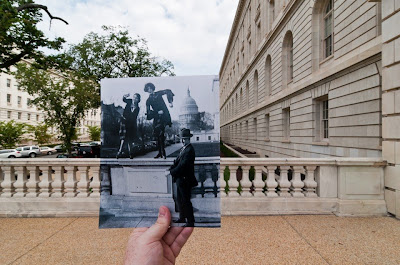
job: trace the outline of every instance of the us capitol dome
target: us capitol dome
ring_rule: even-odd
[[[182,128],[187,128],[193,131],[199,130],[198,123],[199,115],[198,106],[196,102],[191,96],[189,86],[187,90],[187,95],[183,102],[183,104],[180,109],[179,121],[181,129]]]

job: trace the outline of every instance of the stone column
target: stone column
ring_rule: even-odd
[[[243,171],[242,179],[241,181],[242,191],[241,196],[244,197],[251,197],[252,195],[252,193],[250,193],[250,189],[252,185],[252,183],[249,179],[249,174],[250,166],[241,166]]]
[[[91,181],[90,186],[92,189],[92,193],[90,193],[90,197],[100,197],[100,167],[94,166],[95,167],[91,167],[93,176],[93,180]]]
[[[221,165],[220,166],[220,177],[219,175],[220,183],[220,190],[223,195],[221,195],[221,197],[224,196],[228,196],[228,195],[225,191],[226,185],[226,181],[224,179],[224,173],[225,167]]]
[[[12,166],[2,166],[2,168],[4,175],[4,179],[1,183],[0,182],[2,189],[3,187],[1,196],[4,197],[12,197],[15,192],[14,184],[15,180],[15,176],[14,169]]]
[[[101,195],[110,195],[111,193],[111,184],[109,171],[109,167],[107,166],[101,166]]]
[[[17,179],[14,184],[15,189],[15,193],[13,197],[25,197],[25,196],[27,192],[26,183],[27,179],[26,168],[23,166],[19,166],[14,168],[17,173]]]
[[[267,185],[267,189],[266,193],[267,197],[277,197],[278,195],[276,191],[276,189],[278,185],[278,183],[275,178],[275,172],[276,166],[268,166],[267,168],[268,172],[266,184]],[[287,177],[286,178],[287,180]]]
[[[51,185],[53,181],[52,178],[52,171],[51,166],[41,166],[39,167],[42,172],[42,175],[41,180],[39,184],[40,190],[40,195],[39,193],[38,197],[50,197],[50,196],[52,192],[52,187]]]
[[[76,182],[77,184],[76,175],[76,168],[73,166],[67,166],[66,165],[65,170],[67,170],[67,179],[65,183],[64,184],[64,193],[65,191],[64,197],[75,197],[77,192],[76,191]]]
[[[317,197],[316,191],[317,183],[315,180],[314,171],[315,173],[316,166],[306,166],[306,177],[304,181],[305,189],[305,196],[308,197]]]
[[[88,173],[89,167],[87,166],[78,166],[78,170],[80,174],[80,179],[78,183],[77,184],[77,190],[78,192],[77,197],[88,197],[89,188],[89,184]]]
[[[261,166],[255,166],[255,178],[253,182],[254,184],[255,189],[254,194],[255,197],[265,197],[265,193],[264,195],[263,190],[264,189],[265,183],[262,179],[262,171],[263,167]]]
[[[383,43],[382,50],[382,142],[382,151],[383,157],[389,164],[385,169],[385,196],[388,212],[392,213],[398,218],[400,218],[400,25],[400,0],[385,0],[381,1],[382,9],[382,39]]]
[[[31,197],[29,198],[37,197],[39,193],[39,170],[37,166],[28,166],[27,169],[29,173],[29,179],[26,185],[27,187],[27,192],[26,197]]]
[[[236,166],[228,166],[229,171],[230,173],[230,177],[228,182],[229,188],[229,197],[238,197],[239,195],[237,191],[238,185],[239,187],[239,182],[237,181],[236,172],[238,167]]]
[[[54,193],[50,196],[53,197],[63,197],[64,193],[64,181],[65,183],[64,176],[64,167],[62,166],[55,166],[53,167],[52,167],[55,172],[55,176],[54,180],[52,184],[53,190]]]
[[[291,197],[291,194],[289,193],[289,189],[291,185],[291,184],[288,180],[288,170],[291,168],[288,166],[280,166],[280,176],[278,180],[280,192],[279,190],[279,196],[284,197]]]
[[[304,195],[302,192],[302,188],[304,187],[304,183],[301,180],[301,173],[303,169],[303,167],[301,166],[293,166],[293,174],[291,182],[292,186],[291,189],[291,193],[293,197],[304,197]]]

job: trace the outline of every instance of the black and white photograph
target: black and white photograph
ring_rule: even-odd
[[[119,78],[101,80],[101,195],[99,228],[149,227],[156,221],[159,207],[163,205],[168,207],[172,214],[171,226],[220,227],[220,204],[219,171],[220,161],[219,98],[219,76],[210,75],[206,76]]]

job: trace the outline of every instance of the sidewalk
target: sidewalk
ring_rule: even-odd
[[[252,216],[222,217],[222,229],[196,229],[179,256],[177,263],[182,265],[199,264],[304,264],[400,264],[400,220],[389,217],[365,218],[347,218],[330,215],[299,215],[295,216]],[[108,229],[98,230],[98,218],[5,218],[0,220],[0,264],[122,264],[127,240],[132,229]]]

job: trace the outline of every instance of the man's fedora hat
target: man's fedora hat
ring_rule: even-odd
[[[151,89],[155,90],[155,87],[153,83],[146,83],[144,89],[145,92],[148,92],[149,89]]]
[[[180,138],[189,138],[193,136],[194,135],[190,133],[190,129],[183,128],[182,130],[181,128],[180,134]]]

